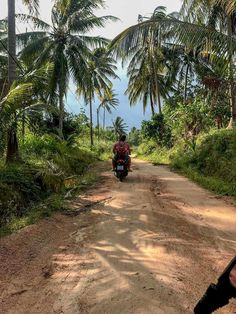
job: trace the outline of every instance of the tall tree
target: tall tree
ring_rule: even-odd
[[[9,92],[12,85],[16,78],[16,41],[15,18],[15,0],[8,0],[8,84],[7,89]],[[14,120],[8,131],[7,150],[6,158],[7,162],[19,160],[19,152],[17,136],[17,123],[16,116]],[[29,6],[33,10],[38,8],[38,0],[24,0],[23,2]],[[5,95],[5,90],[4,93]]]
[[[168,94],[167,89],[168,86],[165,81],[166,71],[165,59],[163,56],[163,52],[166,34],[161,27],[155,28],[150,28],[145,31],[145,41],[133,43],[136,38],[127,38],[120,43],[120,48],[124,50],[123,59],[129,61],[128,71],[129,81],[128,88],[126,93],[129,94],[130,103],[131,105],[135,104],[138,100],[142,100],[144,112],[148,103],[150,103],[152,114],[155,115],[155,106],[158,106],[158,110],[161,114],[162,109],[161,106],[161,96],[164,97]],[[158,18],[161,19],[166,17],[165,8],[163,7],[157,7],[154,11],[150,18],[146,18],[146,22],[152,21]],[[121,37],[125,36],[129,33],[129,29],[121,33]],[[114,43],[120,42],[119,35],[114,41]],[[140,22],[137,26],[142,23],[142,18]]]
[[[222,9],[219,10],[219,6],[214,8],[214,11],[210,4],[221,3],[226,1],[210,0],[202,1],[196,0],[190,1],[186,0],[194,10],[192,12],[190,9],[187,17],[186,13],[186,9],[184,18],[173,14],[165,16],[156,15],[151,19],[144,21],[129,28],[124,31],[115,38],[112,43],[112,47],[116,50],[118,57],[125,53],[129,55],[141,47],[146,45],[150,31],[157,32],[161,29],[167,34],[166,38],[176,45],[181,45],[188,48],[200,50],[203,52],[207,52],[212,63],[219,59],[226,61],[230,70],[228,70],[228,78],[230,82],[232,117],[232,121],[236,120],[235,88],[235,67],[232,62],[236,48],[236,37],[230,34],[231,29],[235,33],[235,23],[232,25],[232,18],[230,18],[231,23],[230,23],[227,31],[227,19],[222,18]],[[195,10],[201,3],[201,8],[198,15]],[[223,7],[223,12],[229,14],[226,7]],[[201,13],[202,20],[198,18],[200,13]],[[215,21],[215,25],[210,24]]]
[[[9,92],[16,78],[16,41],[15,18],[15,0],[8,0],[8,90]],[[7,162],[15,161],[19,159],[19,153],[17,135],[17,123],[15,113],[13,113],[12,122],[8,131],[7,146],[7,151],[6,158]]]
[[[106,112],[111,113],[113,108],[115,110],[119,103],[119,100],[115,97],[117,96],[111,88],[110,88],[106,90],[104,90],[103,94],[99,97],[101,102],[98,108],[98,116],[101,108],[102,110],[103,108],[103,129],[105,129],[105,128],[106,122],[105,124],[106,118]],[[99,128],[99,122],[98,124],[98,130]]]
[[[112,126],[111,129],[114,133],[115,134],[117,139],[123,134],[127,133],[128,126],[127,125],[124,121],[124,119],[118,116],[115,120],[115,121],[112,122]]]
[[[104,5],[103,0],[56,0],[52,10],[52,26],[41,20],[35,17],[27,15],[19,15],[22,21],[31,21],[39,31],[22,35],[22,39],[28,40],[27,46],[22,51],[21,56],[24,61],[33,64],[33,67],[39,67],[49,61],[53,66],[53,71],[50,82],[51,92],[51,98],[59,97],[59,134],[63,137],[64,101],[67,92],[70,76],[76,83],[87,69],[88,61],[92,56],[91,48],[104,45],[108,42],[105,38],[87,35],[96,27],[103,27],[108,20],[116,21],[117,19],[112,16],[105,16],[99,17],[95,16],[94,11]]]
[[[90,134],[91,146],[95,145],[94,144],[93,135],[93,101],[96,93],[100,98],[102,95],[102,91],[107,91],[112,85],[111,79],[115,79],[119,77],[115,73],[116,68],[114,59],[113,59],[108,51],[104,48],[97,48],[92,53],[85,69],[83,73],[80,73],[77,78],[77,82],[78,86],[77,92],[79,96],[83,96],[86,103],[89,104],[90,116]]]
[[[184,0],[182,8],[182,12],[185,13],[189,21],[195,23],[193,22],[199,21],[206,24],[206,26],[213,28],[216,31],[218,31],[227,36],[226,49],[226,56],[228,64],[228,71],[229,87],[230,95],[231,115],[231,119],[228,127],[230,128],[235,127],[236,121],[236,80],[235,76],[236,72],[235,65],[235,51],[236,19],[235,4],[235,0],[228,1],[224,0],[210,0],[206,1],[192,0]],[[209,50],[209,55],[211,52]]]

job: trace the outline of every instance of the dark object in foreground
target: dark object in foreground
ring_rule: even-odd
[[[114,172],[116,177],[122,182],[124,178],[128,176],[128,164],[127,160],[124,159],[126,158],[119,158],[116,163],[116,165],[115,172]]]
[[[208,314],[212,313],[218,309],[228,304],[231,298],[236,298],[236,255],[228,265],[222,274],[219,278],[217,284],[211,284],[208,288],[204,295],[198,303],[194,309],[194,314]]]

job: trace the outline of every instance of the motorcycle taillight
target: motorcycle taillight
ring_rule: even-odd
[[[236,288],[236,264],[233,269],[231,271],[229,277],[231,285],[235,288]]]

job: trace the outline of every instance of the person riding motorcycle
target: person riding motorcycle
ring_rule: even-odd
[[[115,171],[116,167],[116,163],[119,157],[120,158],[124,158],[124,159],[127,163],[127,167],[129,172],[131,172],[132,171],[130,167],[131,167],[131,159],[129,155],[131,154],[131,150],[129,145],[126,141],[126,135],[122,135],[117,143],[114,144],[113,149],[114,156],[112,160],[112,171]]]

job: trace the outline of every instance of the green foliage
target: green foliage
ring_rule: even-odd
[[[195,150],[192,150],[191,147],[185,144],[180,145],[171,156],[171,164],[175,169],[179,169],[185,173],[191,178],[211,189],[225,195],[231,195],[236,196],[236,141],[236,130],[218,130],[220,131],[215,131],[209,134],[200,136],[197,140]]]
[[[137,147],[138,146],[142,143],[141,132],[141,131],[137,129],[134,127],[133,127],[130,132],[128,136],[128,140],[130,145],[133,146]]]
[[[210,109],[207,103],[198,99],[192,101],[185,104],[183,103],[178,103],[174,106],[170,103],[166,103],[163,111],[167,121],[168,125],[171,125],[172,132],[173,138],[177,139],[182,137],[186,139],[189,139],[201,133],[202,132],[206,132],[210,130],[210,128],[214,126],[214,121],[210,113]]]
[[[142,136],[147,139],[151,139],[155,140],[158,145],[164,147],[171,147],[172,145],[171,131],[167,124],[165,123],[164,116],[161,114],[155,114],[151,119],[150,121],[144,121],[142,122],[141,131]]]
[[[114,143],[115,142],[103,140],[98,141],[100,142],[95,142],[95,144],[93,148],[93,151],[100,160],[104,160],[111,159],[112,157],[112,150]]]
[[[138,148],[138,156],[155,164],[169,164],[173,169],[177,170],[203,186],[204,187],[220,194],[225,195],[236,196],[236,130],[213,130],[207,134],[202,134],[189,140],[179,140],[172,149],[166,149],[161,147],[153,140],[145,140]]]
[[[78,146],[75,141],[71,142],[64,141],[54,135],[50,135],[36,136],[29,133],[25,138],[25,142],[21,144],[22,152],[22,158],[28,162],[21,164],[0,165],[0,226],[5,225],[11,221],[27,214],[33,219],[29,213],[30,209],[34,204],[43,200],[51,195],[56,193],[59,195],[65,192],[71,186],[65,183],[67,177],[73,175],[79,176],[87,171],[89,165],[97,159],[98,153],[91,152],[83,149]],[[48,208],[57,208],[56,201],[50,205],[46,205],[48,213]],[[42,215],[44,213],[39,213],[35,216]],[[81,184],[79,179],[77,184]]]
[[[145,140],[138,148],[137,153],[140,158],[147,160],[153,163],[154,164],[169,164],[170,161],[169,158],[172,151],[172,150],[165,147],[161,147],[161,146],[157,144],[155,140]]]
[[[11,219],[12,216],[21,216],[25,211],[30,202],[34,201],[38,201],[42,195],[39,184],[36,179],[34,171],[27,166],[23,165],[12,165],[8,166],[4,165],[1,165],[0,170],[0,226],[1,226]]]
[[[128,127],[123,118],[122,118],[118,116],[112,123],[111,131],[116,135],[116,137],[117,141],[122,134],[126,134],[127,133],[127,129]]]

